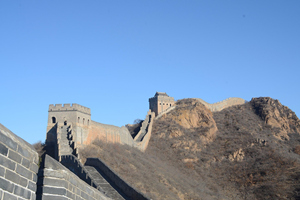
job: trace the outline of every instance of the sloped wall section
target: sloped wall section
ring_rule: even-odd
[[[36,199],[36,187],[38,167],[39,160],[38,155],[34,148],[28,143],[22,139],[17,136],[1,124],[0,125],[0,200],[28,199],[32,200]]]
[[[98,158],[88,158],[85,164],[87,166],[92,166],[99,170],[107,176],[117,187],[121,189],[124,194],[125,194],[133,200],[150,200],[149,198],[145,196],[137,190],[132,186],[126,182],[121,178],[111,169],[101,160]]]
[[[42,181],[38,190],[37,200],[51,200],[64,199],[68,200],[70,199],[87,200],[111,200],[98,190],[89,185],[83,181],[70,171],[61,164],[54,159],[47,155],[46,154],[44,162],[44,169],[39,171],[39,176]]]
[[[94,121],[91,122],[91,126],[89,132],[87,136],[84,140],[83,144],[87,145],[92,143],[94,140],[99,139],[106,142],[112,143],[116,143],[127,144],[127,145],[135,147],[143,151],[146,149],[150,139],[151,135],[153,121],[155,117],[155,113],[149,110],[143,123],[141,129],[137,135],[133,139],[127,128],[123,126],[121,127],[99,123]]]
[[[231,106],[244,104],[245,102],[245,100],[241,98],[232,97],[216,103],[210,104],[199,98],[195,98],[203,104],[210,110],[213,112],[220,111]]]

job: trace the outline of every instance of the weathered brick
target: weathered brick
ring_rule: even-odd
[[[17,153],[12,150],[9,150],[9,152],[8,157],[18,163],[21,163],[22,158],[20,154]]]
[[[31,167],[30,166],[30,161],[28,159],[24,158],[22,160],[22,165],[27,168]]]
[[[14,186],[15,185],[6,180],[2,178],[0,178],[0,188],[4,190],[9,192],[13,192]]]
[[[31,193],[31,199],[29,200],[36,200],[36,194],[35,193]]]
[[[4,145],[1,143],[0,144],[0,153],[6,156],[8,152],[8,148]]]
[[[75,190],[76,194],[80,196],[81,194],[81,190],[80,189],[75,187]]]
[[[64,174],[60,173],[62,172],[46,169],[44,169],[44,176],[47,177],[53,177],[60,178],[64,178]]]
[[[42,199],[45,200],[68,200],[68,198],[63,196],[56,196],[52,195],[54,196],[50,195],[43,195]]]
[[[27,188],[30,190],[35,192],[37,188],[36,184],[33,182],[29,181]]]
[[[55,186],[61,187],[68,188],[68,184],[67,181],[60,179],[44,178],[44,183],[42,184],[46,185]]]
[[[67,191],[67,197],[69,197],[71,199],[75,199],[75,194],[71,193],[73,192]]]
[[[0,165],[1,165],[12,170],[16,170],[15,169],[16,164],[7,158],[3,156],[0,154]]]
[[[23,176],[28,179],[32,180],[32,172],[22,166],[18,164],[17,167],[16,172],[22,176]]]
[[[17,197],[11,194],[4,192],[3,200],[17,200]]]
[[[79,196],[76,196],[76,200],[85,200]]]
[[[14,192],[14,194],[18,196],[22,196],[23,198],[25,190],[25,189],[17,185],[15,185]]]
[[[28,182],[28,180],[20,176],[20,180],[19,184],[24,187],[26,187]]]
[[[30,163],[30,170],[36,173],[38,173],[39,168],[38,165],[37,165],[34,163]]]
[[[19,184],[20,180],[20,176],[14,172],[9,170],[6,170],[5,177],[6,179],[11,181],[17,184]]]
[[[32,180],[35,182],[37,182],[38,177],[36,176],[38,175],[33,173],[32,177],[33,175]]]
[[[17,149],[17,143],[15,142],[11,139],[0,132],[0,141],[7,146],[12,149],[15,150]]]
[[[25,199],[30,199],[31,197],[32,192],[28,190],[25,190],[23,196]]]
[[[2,176],[3,178],[5,171],[5,169],[4,168],[0,166],[0,176]],[[1,199],[1,198],[0,197],[0,199]]]
[[[43,189],[43,193],[48,194],[64,195],[66,195],[66,189],[64,188],[57,188],[44,186]]]
[[[88,194],[93,194],[93,191],[90,186],[86,186],[85,188],[85,192]]]
[[[81,191],[81,197],[84,199],[88,199],[89,197],[85,192]]]
[[[18,150],[17,151],[22,155],[25,157],[30,158],[31,157],[31,153],[26,149],[24,148],[20,145],[18,145]]]

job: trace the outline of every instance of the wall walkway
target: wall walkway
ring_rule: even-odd
[[[229,98],[222,101],[216,103],[210,104],[199,98],[195,98],[203,104],[210,110],[213,112],[220,111],[226,108],[236,105],[240,105],[245,103],[245,100],[241,98],[240,98],[232,97],[234,98]]]

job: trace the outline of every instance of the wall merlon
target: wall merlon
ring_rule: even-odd
[[[71,104],[50,104],[49,106],[49,110],[48,110],[49,112],[64,111],[77,111],[82,112],[86,114],[91,114],[90,108],[85,107],[75,103]]]

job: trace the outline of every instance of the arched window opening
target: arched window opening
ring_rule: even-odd
[[[65,125],[67,125],[67,121],[65,119],[64,124]]]
[[[78,117],[78,124],[80,121],[80,117]]]
[[[171,103],[170,106],[171,108]]]
[[[87,125],[89,125],[89,120],[88,118]]]
[[[83,118],[83,125],[85,122],[85,118]]]
[[[54,117],[52,117],[52,123],[56,123],[56,118]]]

